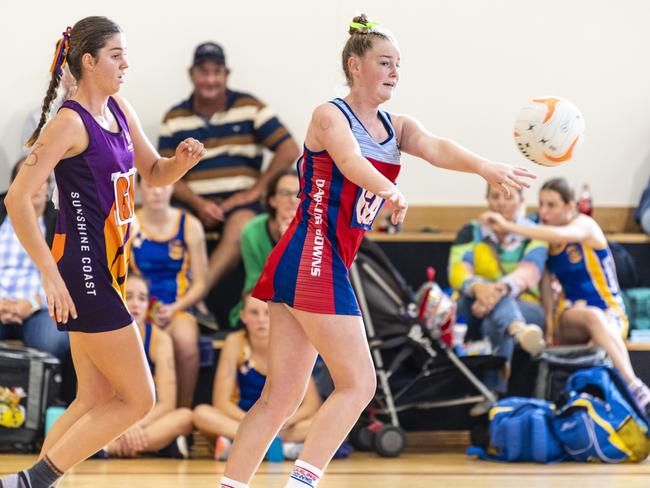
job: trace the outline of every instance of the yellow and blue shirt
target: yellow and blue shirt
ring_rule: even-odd
[[[557,277],[561,284],[566,298],[572,302],[584,301],[587,305],[596,307],[602,310],[611,310],[625,323],[627,322],[624,305],[617,278],[614,261],[609,247],[598,249],[579,243],[569,243],[564,245],[551,247],[547,263],[548,269]]]
[[[150,297],[166,304],[174,303],[187,292],[191,280],[190,265],[190,256],[186,239],[188,219],[184,211],[178,212],[176,229],[171,237],[160,239],[147,233],[146,229],[140,226],[132,241],[131,264],[135,271],[142,275],[148,283],[150,291]]]

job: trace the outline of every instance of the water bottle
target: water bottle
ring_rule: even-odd
[[[45,435],[47,435],[53,425],[60,416],[65,410],[65,407],[59,406],[51,406],[47,408],[45,415]]]
[[[588,183],[583,183],[577,206],[579,212],[592,217],[593,207],[593,202]]]
[[[282,441],[280,437],[276,436],[271,443],[266,454],[266,457],[269,462],[284,462],[284,457]]]

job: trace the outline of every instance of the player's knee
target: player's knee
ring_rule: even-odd
[[[291,417],[300,406],[302,399],[301,394],[291,394],[287,392],[277,391],[270,390],[268,395],[262,395],[259,400],[266,409],[274,416],[281,420],[285,420]]]
[[[178,435],[187,435],[192,432],[193,424],[193,411],[188,408],[181,408],[177,410],[176,414],[178,418],[177,427],[178,425]]]

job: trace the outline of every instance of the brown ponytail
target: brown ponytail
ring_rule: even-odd
[[[55,70],[52,74],[48,89],[44,98],[42,108],[41,116],[38,125],[28,140],[25,144],[26,147],[32,147],[36,140],[37,140],[49,114],[52,103],[55,99],[57,94],[57,90],[62,76]]]
[[[57,43],[57,50],[51,70],[53,74],[43,102],[41,117],[37,127],[27,142],[25,147],[31,147],[38,138],[42,129],[46,122],[53,101],[55,100],[62,73],[61,69],[67,62],[70,72],[78,82],[82,76],[81,61],[84,54],[89,53],[94,59],[97,55],[99,50],[104,47],[108,39],[118,33],[122,32],[120,27],[110,19],[100,16],[93,16],[82,19],[64,33],[64,40]],[[65,48],[65,53],[61,59],[61,48]],[[66,46],[65,35],[69,36]]]

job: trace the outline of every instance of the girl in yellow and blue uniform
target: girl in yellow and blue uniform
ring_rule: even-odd
[[[482,221],[489,224],[494,228],[522,234],[531,238],[548,241],[550,245],[546,271],[542,281],[542,294],[546,317],[546,339],[549,344],[575,344],[592,342],[605,349],[615,367],[626,381],[642,410],[646,412],[650,411],[650,390],[634,373],[624,340],[628,330],[628,322],[620,292],[613,259],[603,231],[591,217],[576,213],[575,192],[565,178],[554,178],[543,184],[539,197],[539,214],[544,225],[534,226],[522,226],[505,220],[498,213],[488,212],[482,216]],[[552,303],[551,274],[555,275],[562,287],[562,296],[554,312]]]

